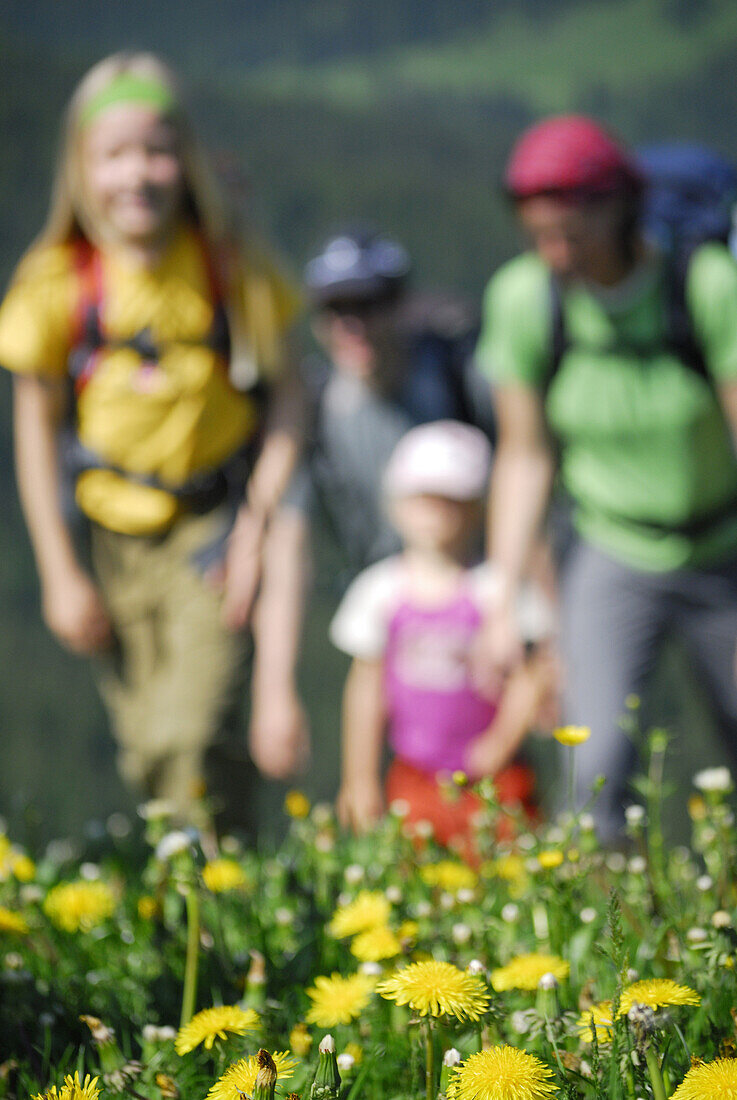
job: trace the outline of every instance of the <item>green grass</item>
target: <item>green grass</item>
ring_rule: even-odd
[[[306,66],[277,65],[254,71],[248,79],[278,95],[301,94],[356,107],[417,93],[435,97],[445,94],[464,97],[512,96],[525,102],[533,112],[571,110],[592,87],[604,86],[613,94],[641,89],[643,93],[675,78],[686,79],[737,42],[737,5],[724,0],[704,7],[698,18],[683,26],[667,18],[662,0],[621,0],[605,4],[582,2],[557,16],[533,19],[517,12],[489,18],[485,27],[469,30],[447,40],[394,50],[389,46],[380,57]]]

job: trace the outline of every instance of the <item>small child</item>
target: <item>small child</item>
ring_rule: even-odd
[[[330,626],[331,641],[354,659],[344,689],[342,775],[337,807],[342,823],[363,832],[381,815],[386,800],[404,799],[409,805],[408,821],[429,820],[439,842],[472,851],[471,819],[480,806],[478,798],[467,790],[452,802],[442,796],[441,780],[460,769],[472,779],[494,775],[500,802],[519,802],[533,815],[533,774],[513,759],[551,685],[551,661],[542,654],[531,658],[508,679],[499,697],[487,698],[472,682],[469,660],[476,635],[500,596],[500,581],[492,563],[472,567],[469,562],[478,540],[490,463],[490,445],[481,430],[452,421],[440,421],[410,429],[395,449],[386,470],[384,485],[390,515],[403,540],[403,551],[364,570],[348,590]],[[550,630],[551,614],[543,597],[528,590],[520,612],[529,642],[538,641]],[[394,755],[383,792],[380,778],[385,733]]]

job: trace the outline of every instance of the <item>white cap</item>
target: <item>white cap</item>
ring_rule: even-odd
[[[460,501],[480,499],[484,495],[491,462],[491,447],[486,435],[479,429],[450,419],[426,424],[410,429],[397,444],[388,462],[384,477],[384,490],[389,497],[432,494]]]

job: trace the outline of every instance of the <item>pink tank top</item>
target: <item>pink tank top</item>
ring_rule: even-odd
[[[429,773],[448,772],[464,768],[465,748],[492,723],[498,703],[481,696],[471,684],[468,660],[472,642],[481,625],[481,614],[467,591],[462,591],[454,600],[438,608],[417,607],[406,601],[400,603],[389,620],[385,662],[385,689],[388,712],[388,741],[399,758]]]

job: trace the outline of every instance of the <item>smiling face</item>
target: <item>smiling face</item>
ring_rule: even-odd
[[[176,126],[154,108],[145,104],[121,103],[110,107],[88,125],[82,137],[82,173],[87,211],[98,232],[106,242],[130,247],[152,247],[165,240],[179,211],[183,192],[182,170]]]

